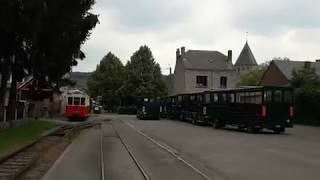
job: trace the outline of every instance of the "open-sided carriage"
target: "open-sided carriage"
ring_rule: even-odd
[[[286,87],[242,87],[244,88],[239,88],[207,91],[198,93],[184,94],[180,94],[175,96],[165,97],[172,100],[168,104],[168,101],[165,105],[167,109],[166,115],[168,118],[179,119],[189,121],[195,124],[204,123],[210,124],[215,128],[221,128],[227,125],[237,126],[241,129],[246,129],[250,132],[258,132],[263,129],[268,129],[272,130],[276,133],[284,132],[286,128],[293,126],[294,111],[293,100],[293,92],[292,88]]]
[[[149,98],[145,97],[147,98],[142,98],[138,100],[137,105],[137,118],[142,119],[152,119],[156,120],[160,119],[160,98]]]

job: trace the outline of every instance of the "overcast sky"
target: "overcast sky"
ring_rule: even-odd
[[[259,63],[269,60],[275,57],[288,57],[293,60],[311,60],[320,59],[320,0],[315,0],[98,0],[92,11],[100,15],[100,24],[93,30],[90,38],[83,47],[87,57],[73,71],[93,71],[103,56],[110,51],[120,58],[124,64],[129,60],[131,55],[142,45],[148,45],[151,49],[156,61],[162,66],[164,75],[168,73],[169,64],[174,69],[175,61],[175,52],[178,47],[185,46],[187,50],[191,49],[206,50],[216,50],[226,54],[229,49],[233,50],[233,62],[237,59],[246,41],[246,32],[249,32],[248,42],[256,58]]]

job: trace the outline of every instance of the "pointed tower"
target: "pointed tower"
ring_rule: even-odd
[[[257,67],[258,65],[254,56],[248,44],[248,42],[246,42],[246,43],[236,62],[234,66],[240,74],[244,74],[250,70]]]

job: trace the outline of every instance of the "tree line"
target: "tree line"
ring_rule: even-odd
[[[162,96],[167,93],[166,84],[162,81],[162,77],[160,65],[156,62],[150,49],[148,46],[144,45],[139,48],[136,52],[134,52],[129,61],[124,66],[120,59],[110,52],[107,55],[103,57],[100,63],[92,74],[88,81],[88,87],[90,96],[94,98],[101,97],[101,104],[111,111],[113,111],[119,106],[130,106],[134,105],[137,99],[145,97],[153,97]]]
[[[70,71],[72,66],[77,65],[78,60],[85,59],[85,54],[81,49],[81,45],[87,40],[90,35],[90,31],[95,27],[98,22],[98,15],[89,12],[96,1],[92,0],[0,0],[0,71],[1,75],[0,106],[4,106],[4,99],[8,80],[11,80],[10,91],[9,106],[15,106],[16,102],[16,94],[17,82],[27,76],[31,76],[38,81],[35,89],[40,89],[46,82],[53,83],[58,87],[61,84],[63,75]]]

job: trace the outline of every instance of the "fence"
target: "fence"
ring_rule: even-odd
[[[21,102],[20,101],[17,105],[16,109],[11,107],[5,107],[1,106],[0,109],[0,123],[14,120],[18,120],[25,119],[26,117],[25,108],[26,110],[25,104]]]

